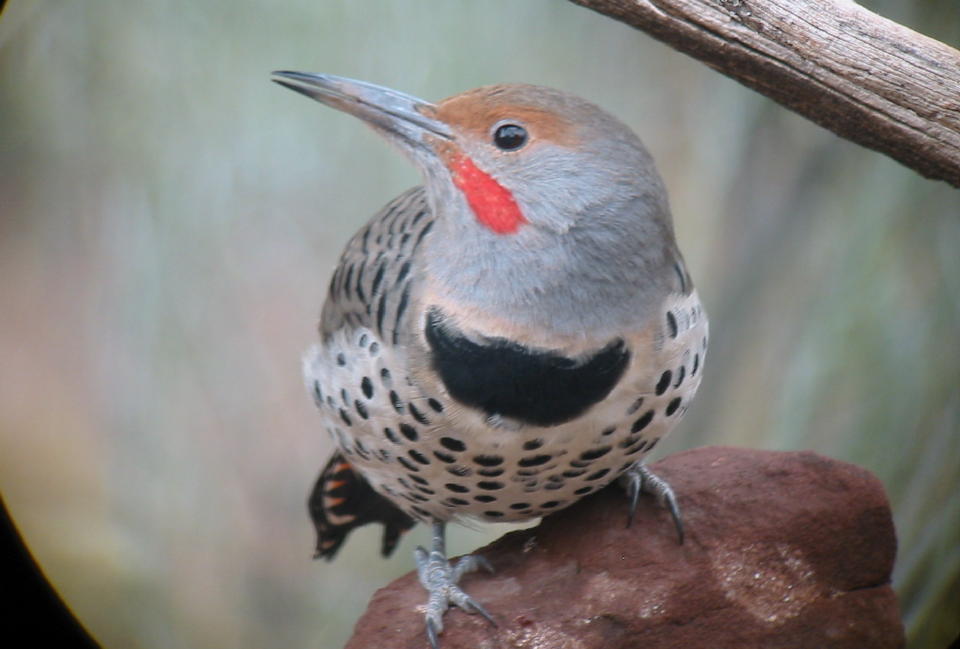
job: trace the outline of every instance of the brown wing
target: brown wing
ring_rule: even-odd
[[[354,235],[347,245],[331,280],[327,298],[321,314],[320,333],[324,340],[339,329],[365,327],[375,332],[385,344],[397,344],[399,325],[409,304],[416,253],[421,243],[432,228],[434,220],[427,204],[424,187],[416,187],[400,195],[388,204]]]

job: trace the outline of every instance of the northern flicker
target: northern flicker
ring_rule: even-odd
[[[408,156],[420,170],[425,183],[396,197],[349,240],[331,280],[319,325],[320,341],[304,358],[304,377],[337,450],[318,480],[308,505],[318,531],[317,556],[331,559],[351,529],[373,521],[384,524],[383,555],[391,553],[401,533],[419,521],[433,525],[433,547],[415,550],[420,580],[429,593],[425,627],[434,648],[449,604],[495,619],[456,584],[463,573],[491,566],[480,556],[468,556],[451,566],[444,551],[444,525],[451,520],[521,521],[554,513],[619,478],[631,494],[630,517],[641,492],[652,492],[671,512],[682,540],[679,512],[672,489],[643,466],[642,459],[676,424],[700,385],[709,324],[674,238],[666,192],[649,154],[632,130],[593,104],[559,90],[519,83],[481,87],[433,104],[384,87],[330,75],[275,72],[275,82],[363,120]]]

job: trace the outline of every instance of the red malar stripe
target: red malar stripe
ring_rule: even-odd
[[[450,165],[454,183],[464,194],[477,219],[497,234],[510,234],[516,232],[519,226],[527,222],[511,193],[490,176],[478,168],[468,156],[460,154],[454,157]]]

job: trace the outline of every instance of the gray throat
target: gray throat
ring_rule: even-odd
[[[677,278],[672,266],[679,259],[667,209],[638,197],[617,206],[607,206],[578,216],[570,229],[560,234],[528,224],[514,235],[497,235],[467,219],[440,215],[424,251],[430,275],[444,294],[459,304],[493,312],[517,324],[565,337],[614,338],[618,333],[636,327],[650,316],[670,291],[676,289]]]

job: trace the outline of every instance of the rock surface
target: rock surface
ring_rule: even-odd
[[[650,467],[670,482],[678,496],[687,534],[685,544],[679,546],[670,516],[648,496],[642,497],[633,527],[626,528],[627,496],[614,486],[542,521],[537,528],[510,533],[477,552],[491,560],[497,574],[469,574],[460,584],[493,614],[499,626],[454,608],[445,615],[441,649],[528,649],[789,648],[895,648],[904,646],[904,633],[890,580],[896,545],[890,510],[880,481],[863,469],[809,452],[775,452],[710,446],[676,454]],[[346,648],[423,649],[427,647],[422,612],[426,594],[412,572],[377,592]]]

